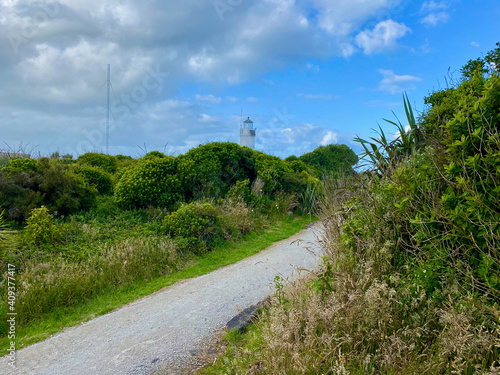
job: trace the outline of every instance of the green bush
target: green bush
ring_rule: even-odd
[[[295,174],[288,164],[279,158],[274,156],[264,154],[260,154],[257,156],[256,163],[257,175],[260,177],[264,184],[262,190],[264,194],[272,195],[277,192],[284,190],[283,182],[284,183],[285,176]]]
[[[250,193],[250,181],[251,180],[248,179],[241,181],[236,181],[236,183],[231,187],[226,195],[226,198],[234,200],[241,200],[247,202],[249,201]]]
[[[191,150],[184,155],[180,155],[178,170],[182,183],[186,201],[196,198],[219,198],[224,197],[232,185],[237,181],[248,179],[252,181],[256,178],[255,159],[256,152],[248,148],[240,146],[234,143],[229,143],[215,142],[199,146]]]
[[[148,153],[141,158],[142,159],[144,160],[158,158],[165,158],[167,157],[165,154],[158,151],[152,151]]]
[[[38,165],[37,161],[33,159],[23,158],[17,158],[19,159],[14,159],[10,160],[8,167],[4,167],[8,170],[24,171],[25,172],[31,171],[36,172],[38,169]]]
[[[98,167],[109,173],[114,174],[117,169],[117,159],[113,156],[100,153],[86,153],[79,156],[77,160],[78,164],[87,165]]]
[[[96,188],[99,194],[108,195],[113,194],[113,186],[111,176],[106,172],[100,168],[91,166],[82,165],[75,168],[75,173],[82,176],[88,184]]]
[[[189,250],[197,252],[202,252],[210,248],[214,242],[222,237],[222,230],[219,217],[216,208],[212,205],[208,203],[203,203],[196,202],[184,205],[175,212],[165,217],[163,221],[163,228],[166,234],[173,238],[177,239],[179,243]]]
[[[148,206],[152,206],[170,208],[181,198],[181,184],[176,174],[176,159],[171,156],[160,158],[143,159],[133,166],[126,170],[118,182],[115,188],[115,196],[117,204],[124,208],[143,208]]]
[[[58,229],[55,224],[53,216],[51,215],[46,207],[42,206],[41,208],[36,208],[32,210],[31,215],[27,220],[27,224],[24,233],[28,242],[37,246],[52,245],[58,237]]]
[[[358,162],[358,157],[347,145],[335,145],[331,144],[327,146],[321,146],[309,153],[302,155],[298,159],[307,165],[314,168],[317,172],[316,177],[321,178],[322,173],[337,173],[341,170],[345,173],[352,174],[354,173],[352,166]]]
[[[0,170],[0,208],[4,209],[7,220],[17,221],[20,226],[29,215],[32,209],[44,205],[53,213],[60,215],[66,215],[91,208],[95,205],[96,189],[88,184],[82,176],[77,175],[66,165],[59,163],[51,164],[47,158],[43,158],[38,161],[37,170]]]

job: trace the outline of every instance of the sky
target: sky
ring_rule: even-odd
[[[394,113],[404,122],[403,92],[407,92],[414,109],[419,112],[425,111],[424,97],[459,80],[461,67],[469,60],[483,56],[500,41],[500,2],[496,0],[455,0],[433,1],[379,0],[145,0],[62,0],[56,1],[0,0],[0,151],[23,151],[44,156],[55,152],[77,156],[84,152],[106,152],[107,66],[111,68],[109,140],[109,153],[139,157],[152,150],[178,155],[207,142],[222,141],[239,142],[240,119],[250,117],[257,129],[256,149],[283,158],[312,151],[320,145],[345,144],[357,152],[362,151],[352,138],[376,136],[372,129],[380,126],[390,135],[396,131],[382,119],[394,119]]]

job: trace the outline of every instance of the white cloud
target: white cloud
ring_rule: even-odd
[[[318,22],[320,27],[332,35],[339,36],[348,36],[366,20],[375,16],[381,11],[391,6],[391,0],[373,0],[369,1],[363,0],[311,0],[311,3],[315,5],[318,10]]]
[[[401,23],[398,23],[392,20],[387,20],[379,23],[371,30],[366,30],[360,33],[356,37],[356,41],[358,46],[363,49],[364,53],[367,54],[377,53],[395,47],[397,43],[397,40],[401,38],[411,31],[407,26]]]
[[[197,99],[195,100],[201,101],[208,102],[212,104],[219,104],[222,102],[222,98],[211,95],[213,94],[205,95],[196,94],[195,98]]]
[[[449,14],[446,12],[440,12],[436,13],[433,13],[428,15],[421,19],[421,23],[431,26],[435,26],[439,24],[440,23],[445,23],[447,22],[449,18]]]
[[[382,91],[386,91],[392,94],[401,93],[402,91],[414,89],[412,83],[421,81],[421,78],[415,76],[409,75],[397,75],[391,70],[386,70],[380,69],[379,72],[384,76],[380,83],[379,88]]]
[[[421,14],[423,17],[420,22],[428,26],[435,26],[441,23],[445,23],[449,20],[449,15],[448,11],[449,5],[444,1],[438,2],[434,1],[430,1],[424,3],[421,8]]]
[[[338,135],[335,133],[331,131],[328,131],[323,137],[320,142],[321,147],[322,146],[326,146],[330,144],[336,144],[338,141]]]
[[[308,100],[333,100],[338,98],[338,97],[331,94],[306,94],[300,93],[296,95],[299,97]]]
[[[257,129],[256,145],[257,149],[270,154],[285,157],[293,154],[298,156],[311,151],[320,146],[338,142],[341,137],[339,133],[320,125],[307,123],[283,123],[281,122],[275,123],[272,119],[267,122],[260,123],[256,123]]]
[[[247,99],[246,100],[251,103],[255,103],[259,102],[259,99],[255,97],[247,97]]]
[[[474,41],[472,41],[471,44],[471,46],[478,48],[480,47],[480,44],[478,42]]]
[[[401,137],[401,132],[399,131],[395,131],[397,132],[392,135],[392,140],[393,140],[397,139]],[[411,126],[410,125],[406,125],[404,128],[404,132],[407,133],[411,130]]]
[[[163,1],[103,0],[15,1],[0,1],[0,63],[2,140],[20,140],[41,145],[52,145],[56,139],[63,145],[79,144],[83,136],[81,131],[96,128],[105,115],[106,91],[106,66],[111,63],[112,100],[121,103],[113,113],[120,131],[111,135],[113,147],[120,152],[139,143],[165,139],[169,146],[183,150],[191,145],[226,136],[230,139],[238,134],[233,120],[213,117],[209,107],[223,102],[222,97],[198,94],[191,103],[175,98],[180,83],[219,85],[256,81],[267,73],[292,66],[303,66],[309,62],[311,73],[320,69],[312,63],[333,56],[350,56],[360,50],[353,44],[356,31],[365,23],[394,5],[394,0],[307,0],[307,8],[302,1],[282,0],[242,1],[221,21],[211,1],[185,0],[181,2]],[[226,97],[229,102],[243,101],[258,102],[257,98],[247,98],[243,93],[240,98]],[[310,134],[301,127],[292,133],[304,135],[295,142],[301,142]],[[330,100],[328,95],[305,94],[312,100]],[[319,127],[314,139],[317,145],[326,132]],[[162,72],[159,81],[152,80],[151,70]],[[42,22],[35,20],[41,12],[46,12]],[[208,119],[217,129],[207,128]],[[30,33],[25,32],[27,24],[32,27]]]

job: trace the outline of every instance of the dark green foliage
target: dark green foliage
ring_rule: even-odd
[[[327,146],[321,146],[309,153],[307,153],[299,157],[299,160],[319,171],[316,177],[321,177],[321,174],[326,173],[338,173],[340,169],[346,173],[354,173],[352,167],[354,165],[358,162],[358,157],[347,145],[335,145],[331,144]]]
[[[301,160],[296,159],[296,160],[291,161],[287,160],[289,158],[285,159],[285,160],[294,172],[299,172],[299,173],[304,171],[314,175],[318,174],[318,170],[310,166],[309,166]]]
[[[87,184],[83,177],[75,174],[65,165],[58,163],[50,165],[48,159],[43,158],[39,160],[40,166],[40,180],[39,189],[43,196],[42,203],[52,212],[58,215],[68,215],[79,210],[87,210],[94,206],[97,193],[95,188]]]
[[[85,181],[82,177],[75,174],[65,165],[61,163],[50,164],[48,158],[42,158],[37,163],[36,171],[31,169],[25,170],[14,169],[0,170],[0,207],[5,209],[6,219],[16,221],[21,225],[27,217],[32,209],[44,205],[53,213],[60,215],[67,215],[83,209],[88,209],[94,205],[97,191]]]
[[[382,173],[383,179],[371,189],[372,194],[384,194],[386,201],[393,204],[380,206],[376,217],[384,219],[384,225],[392,229],[392,237],[387,234],[383,237],[394,244],[392,264],[402,273],[401,267],[416,266],[405,269],[412,279],[425,281],[422,285],[429,294],[440,294],[441,282],[456,282],[462,292],[485,296],[494,300],[500,298],[500,171],[500,78],[495,70],[486,69],[489,63],[482,58],[469,62],[464,68],[464,78],[457,87],[434,93],[425,100],[430,105],[419,124],[409,124],[420,133],[402,135],[399,150],[394,148],[382,154],[380,160],[373,158],[375,169]],[[363,223],[357,218],[347,224],[345,235],[353,240],[352,245],[358,244],[361,238],[373,240],[376,234],[368,220]],[[428,278],[420,279],[417,275],[423,267],[428,270]],[[365,200],[357,202],[364,211],[368,210]],[[494,53],[487,54],[492,62],[498,54],[499,49]],[[406,136],[410,141],[406,145],[402,142]]]
[[[287,177],[291,178],[294,173],[291,167],[284,161],[277,157],[265,154],[260,154],[257,156],[256,163],[257,175],[261,178],[264,183],[263,189],[263,193],[271,195],[281,190],[288,191],[284,185]],[[290,183],[287,187],[290,188]]]
[[[236,181],[236,182],[230,189],[226,195],[226,199],[227,198],[235,200],[241,200],[247,202],[249,202],[250,194],[250,181],[251,180],[248,179],[241,181]]]
[[[184,205],[175,212],[165,217],[163,223],[163,228],[166,234],[177,240],[177,242],[182,248],[196,252],[202,252],[210,248],[216,240],[222,238],[222,231],[221,222],[219,218],[215,207],[208,203],[200,203],[197,202]]]
[[[86,153],[80,156],[79,156],[77,160],[79,164],[85,164],[100,168],[109,173],[114,174],[117,169],[117,158],[113,156],[100,153]]]
[[[115,196],[117,204],[124,208],[141,208],[149,206],[153,206],[169,208],[175,204],[181,197],[181,184],[176,173],[176,159],[171,156],[163,158],[154,157],[149,159],[143,159],[123,173],[115,188]]]
[[[112,182],[111,177],[107,172],[98,167],[88,166],[85,165],[81,166],[76,166],[75,171],[76,175],[81,175],[89,185],[95,187],[99,194],[109,195],[113,193],[113,186]]]
[[[215,142],[199,146],[191,150],[184,155],[179,157],[178,171],[181,178],[186,201],[193,198],[212,197],[223,197],[235,182],[247,179],[251,181],[255,180],[256,176],[255,158],[256,152],[248,148],[242,147],[234,143],[229,143]]]

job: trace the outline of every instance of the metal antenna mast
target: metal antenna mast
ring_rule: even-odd
[[[110,88],[111,84],[110,75],[110,64],[108,64],[107,73],[107,112],[106,133],[106,154],[109,154],[109,126],[110,106]]]

